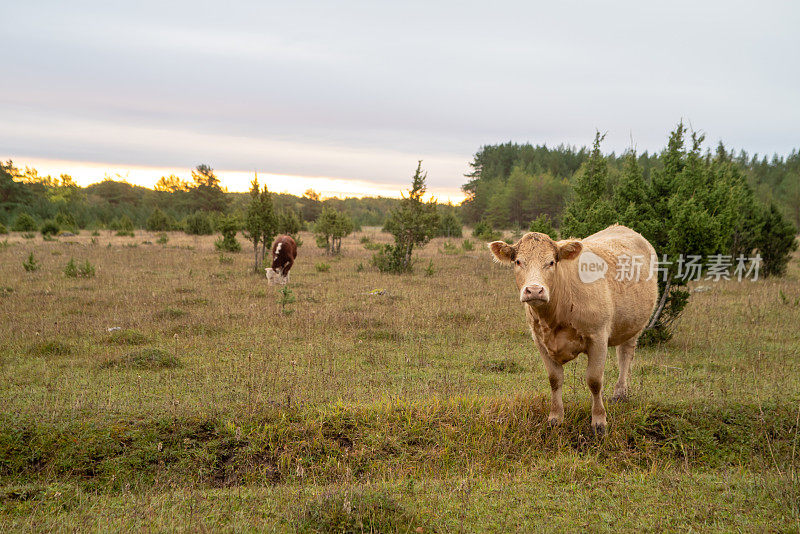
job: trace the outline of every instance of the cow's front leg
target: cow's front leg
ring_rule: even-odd
[[[607,424],[606,413],[602,398],[602,392],[605,362],[607,353],[607,339],[604,337],[592,341],[588,348],[588,362],[586,374],[586,381],[592,396],[592,426],[594,430],[599,436],[605,433]]]
[[[564,409],[562,397],[562,393],[564,378],[563,365],[555,361],[550,357],[546,347],[537,343],[541,357],[548,375],[551,391],[551,405],[548,420],[551,424],[560,424],[564,418]]]

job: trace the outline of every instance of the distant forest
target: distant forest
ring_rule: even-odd
[[[58,177],[42,176],[34,169],[18,169],[9,161],[0,165],[0,225],[12,229],[21,214],[29,215],[38,227],[48,221],[57,221],[61,228],[115,228],[122,219],[130,220],[136,228],[144,228],[156,208],[166,214],[175,229],[181,229],[184,221],[199,210],[213,216],[231,215],[243,218],[249,199],[249,193],[230,193],[223,190],[212,168],[200,164],[192,173],[191,182],[174,176],[163,177],[152,189],[110,179],[81,188],[68,174]],[[461,187],[468,197],[460,206],[440,205],[443,213],[449,213],[465,224],[474,226],[481,221],[493,229],[525,229],[542,214],[548,215],[556,226],[560,226],[564,208],[589,158],[590,150],[563,145],[552,148],[542,145],[509,143],[483,146],[474,156],[466,183]],[[775,204],[796,228],[800,227],[800,152],[794,150],[787,157],[750,155],[743,151],[733,153],[720,144],[713,153],[707,149],[704,158],[724,158],[738,165],[757,198],[766,204]],[[294,211],[303,223],[315,222],[325,206],[349,215],[356,226],[383,226],[388,212],[397,206],[399,199],[380,197],[322,199],[310,189],[303,196],[275,193],[272,197],[276,211]],[[608,167],[608,188],[613,190],[622,175],[625,156],[612,153],[605,156]],[[643,153],[636,156],[645,180],[649,181],[652,172],[662,167],[662,153]]]
[[[558,227],[567,200],[590,155],[590,149],[562,145],[552,148],[542,145],[508,143],[484,146],[475,155],[471,164],[472,172],[466,176],[469,181],[461,187],[468,199],[461,204],[461,216],[466,225],[484,221],[496,229],[527,228],[531,221],[543,214],[548,215]],[[788,157],[750,155],[743,151],[734,154],[719,143],[716,152],[706,151],[705,158],[721,157],[738,164],[758,199],[767,204],[774,203],[796,227],[800,227],[800,152],[794,149]],[[645,179],[649,181],[651,172],[663,166],[661,154],[644,152],[636,157]],[[612,152],[606,156],[609,174],[609,186],[612,190],[622,174],[625,154],[618,156]]]
[[[79,187],[71,176],[63,175],[57,178],[39,175],[35,169],[18,169],[10,162],[0,163],[0,223],[12,229],[19,215],[28,214],[40,225],[47,221],[60,221],[61,228],[114,228],[117,222],[124,218],[129,219],[136,228],[145,228],[148,219],[157,208],[173,221],[176,229],[190,216],[198,211],[216,215],[234,215],[242,219],[250,199],[250,193],[232,193],[224,191],[210,166],[200,165],[192,173],[192,182],[183,181],[174,176],[164,177],[151,189],[116,180],[109,179],[84,187]],[[293,210],[303,222],[315,221],[325,206],[348,214],[356,226],[382,226],[387,213],[398,204],[399,199],[382,197],[321,199],[315,191],[309,190],[302,197],[281,193],[271,194],[275,211]]]

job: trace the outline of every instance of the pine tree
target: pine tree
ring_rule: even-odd
[[[317,246],[325,249],[326,253],[331,255],[340,253],[342,239],[353,232],[354,226],[353,222],[347,214],[326,206],[323,209],[314,226],[316,238]]]
[[[278,233],[291,236],[296,239],[302,227],[300,219],[294,209],[290,208],[284,208],[278,215]]]
[[[220,218],[217,224],[217,229],[222,234],[220,238],[215,241],[215,247],[219,250],[231,252],[238,252],[241,250],[241,246],[236,237],[236,235],[240,228],[240,222],[235,216],[226,216],[221,218]]]
[[[447,211],[441,216],[439,224],[438,235],[444,237],[462,237],[462,226],[461,222],[455,214],[451,211]]]
[[[562,236],[582,238],[605,228],[616,221],[617,215],[608,197],[609,186],[607,161],[600,151],[600,145],[606,135],[596,132],[591,155],[576,179],[573,195],[565,209],[561,227]]]
[[[614,190],[612,202],[614,209],[618,215],[618,222],[635,230],[640,233],[651,242],[655,237],[656,229],[659,223],[656,219],[654,210],[652,206],[652,192],[650,186],[644,179],[643,173],[635,151],[631,150],[625,157],[621,176]]]
[[[145,226],[148,231],[159,232],[171,230],[173,223],[170,219],[160,208],[156,207],[148,218]]]
[[[412,256],[414,247],[424,247],[436,233],[439,225],[439,216],[434,199],[424,203],[423,198],[426,191],[426,183],[427,173],[422,171],[420,159],[407,196],[403,197],[398,207],[390,213],[384,226],[384,231],[391,233],[394,237],[395,245],[385,245],[383,250],[373,258],[373,262],[380,270],[399,273],[408,272],[412,269]]]
[[[721,206],[718,215],[723,229],[730,229],[723,237],[723,243],[722,248],[734,257],[741,255],[749,256],[757,248],[763,220],[759,217],[761,212],[753,191],[746,181],[739,167],[724,151],[721,143],[717,150],[717,155],[711,162],[709,171],[713,176],[710,194],[711,198],[711,205]]]
[[[36,223],[33,217],[27,213],[23,212],[18,215],[12,228],[13,231],[28,232],[35,231],[37,227]]]
[[[244,235],[254,246],[254,273],[258,273],[266,254],[266,248],[270,246],[276,234],[278,221],[275,214],[271,195],[266,185],[261,190],[256,176],[251,183],[250,199],[245,216],[244,227]]]
[[[544,233],[554,240],[558,240],[558,232],[554,227],[550,218],[546,213],[543,213],[531,222],[529,229],[530,232],[535,232]]]
[[[796,238],[796,230],[791,223],[782,216],[775,204],[764,207],[760,217],[761,222],[760,227],[759,251],[763,259],[763,275],[768,276],[779,276],[785,274],[788,262],[792,253],[799,247]]]
[[[189,190],[190,197],[195,210],[223,212],[227,206],[227,199],[225,195],[225,191],[221,188],[219,180],[211,167],[205,164],[200,164],[192,172],[192,177],[194,184]]]

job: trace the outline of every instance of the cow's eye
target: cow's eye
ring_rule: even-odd
[[[521,265],[521,262],[518,258],[515,262],[516,265],[519,266]]]
[[[547,265],[547,267],[552,267],[554,264],[555,263],[554,260],[551,260]]]

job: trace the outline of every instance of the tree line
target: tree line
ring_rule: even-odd
[[[564,210],[580,177],[590,163],[592,148],[561,145],[552,148],[542,145],[509,143],[484,146],[474,155],[466,182],[461,188],[468,197],[462,205],[461,217],[465,223],[472,225],[482,222],[495,229],[527,228],[532,221],[545,215],[556,225],[560,225]],[[796,227],[800,227],[800,151],[794,149],[787,157],[776,155],[769,157],[728,150],[721,142],[714,151],[708,148],[698,155],[705,160],[721,159],[736,167],[761,203],[771,204]],[[653,173],[663,169],[668,162],[667,148],[657,153],[644,152],[635,155],[636,161],[645,182],[649,182]],[[612,152],[603,155],[607,171],[607,187],[611,190],[623,177],[630,153],[616,154]]]
[[[156,231],[183,230],[192,233],[213,233],[230,216],[244,222],[250,201],[250,193],[232,193],[225,190],[211,167],[202,164],[193,170],[191,182],[175,176],[162,177],[152,189],[131,184],[121,179],[109,179],[81,188],[71,176],[64,174],[57,178],[40,175],[34,168],[19,169],[9,160],[0,164],[0,226],[21,231],[37,231],[47,223],[49,227],[72,232],[82,229],[147,229]],[[304,229],[318,219],[325,209],[346,214],[356,229],[365,226],[383,226],[390,211],[399,205],[400,199],[381,197],[349,198],[323,198],[311,189],[301,196],[279,193],[269,194],[275,211],[281,217],[296,217]],[[442,210],[456,216],[457,206],[443,206]]]

